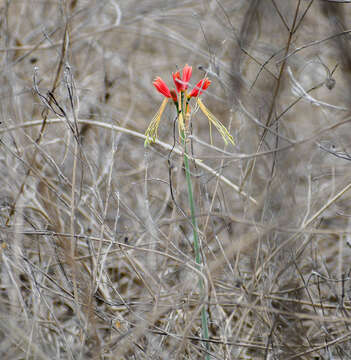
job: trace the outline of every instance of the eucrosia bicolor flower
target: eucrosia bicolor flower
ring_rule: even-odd
[[[199,109],[205,114],[209,121],[210,125],[213,124],[217,129],[221,135],[225,143],[231,142],[234,146],[234,141],[232,136],[221,122],[209,111],[200,98],[203,92],[208,88],[211,83],[211,81],[206,77],[202,79],[188,92],[189,84],[192,74],[192,66],[185,65],[182,71],[182,74],[178,71],[172,74],[175,89],[169,89],[165,82],[160,77],[156,77],[153,83],[158,92],[159,92],[165,97],[158,111],[152,120],[144,135],[146,135],[145,146],[156,141],[159,124],[163,113],[169,100],[171,98],[177,109],[179,134],[184,141],[185,132],[189,129],[190,109],[190,102],[192,98],[195,98]]]

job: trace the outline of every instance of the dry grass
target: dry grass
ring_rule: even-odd
[[[0,359],[205,359],[205,348],[201,338],[200,312],[203,305],[208,309],[210,339],[208,349],[211,359],[349,359],[351,351],[350,204],[350,145],[351,51],[347,20],[351,13],[350,5],[324,0],[68,0],[64,1],[6,0],[0,2],[1,36],[0,218],[1,236]],[[214,142],[211,146],[207,120],[198,112],[193,118],[193,178],[204,267],[198,272],[194,259],[181,146],[174,142],[172,107],[168,108],[161,123],[159,143],[145,150],[143,133],[163,99],[152,86],[153,77],[160,76],[171,84],[171,72],[187,63],[194,67],[193,86],[207,72],[213,82],[203,98],[210,110],[229,128],[237,146],[223,147],[221,139],[213,130]],[[198,275],[203,277],[207,296],[198,296]]]

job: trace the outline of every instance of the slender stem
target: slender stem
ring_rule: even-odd
[[[191,216],[191,220],[193,231],[193,242],[195,257],[195,261],[199,270],[202,263],[200,248],[198,229],[195,211],[195,205],[192,187],[191,175],[190,170],[188,154],[187,149],[186,132],[182,129],[180,134],[183,146],[184,146],[184,162],[188,194],[189,204]],[[201,308],[201,314],[202,336],[205,341],[209,339],[208,322],[207,309],[205,305]],[[184,101],[184,92],[181,95],[181,107],[180,111],[186,126],[189,126],[186,123],[186,113],[185,109],[187,105]],[[204,299],[204,285],[201,277],[198,284],[200,292],[200,298]],[[205,345],[207,351],[210,345],[207,341]],[[208,360],[211,358],[207,352],[206,356],[206,360]]]
[[[195,207],[193,195],[191,177],[190,172],[189,161],[187,153],[186,144],[184,144],[184,161],[186,176],[189,203],[191,215],[191,219],[193,230],[193,237],[195,257],[196,264],[201,265],[201,257],[199,243],[199,238],[198,231],[197,222],[195,214]]]
[[[193,240],[196,264],[197,264],[199,269],[202,262],[199,241],[198,229],[196,217],[195,212],[195,206],[193,194],[190,170],[186,144],[184,137],[183,136],[184,154],[184,161],[188,194],[189,203],[191,216],[191,220],[193,231]],[[209,340],[208,322],[207,315],[207,310],[204,305],[201,310],[202,335],[204,340]],[[200,277],[199,282],[200,297],[203,298],[204,294],[204,286],[203,281]],[[209,355],[206,353],[206,359],[209,359]],[[208,347],[208,342],[206,342],[206,350]]]

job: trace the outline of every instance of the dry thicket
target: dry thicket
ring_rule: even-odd
[[[351,48],[348,19],[351,15],[351,5],[347,1],[323,0],[2,0],[0,4],[1,107],[0,144],[0,272],[0,359],[204,359],[207,353],[211,359],[349,359],[351,352],[350,310],[351,263],[350,216],[351,159],[350,150]],[[194,66],[191,87],[206,74],[213,82],[202,98],[214,114],[228,127],[237,144],[226,146],[213,128],[211,140],[207,119],[198,111],[192,116],[192,173],[203,265],[199,270],[195,263],[182,153],[171,105],[166,110],[159,129],[159,142],[144,149],[144,132],[163,99],[152,85],[152,80],[159,75],[171,86],[171,73],[187,64]],[[205,306],[209,322],[209,341],[202,340],[200,313]],[[200,275],[207,291],[201,297],[197,285]]]

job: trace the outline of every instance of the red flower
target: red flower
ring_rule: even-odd
[[[172,73],[173,79],[178,93],[179,92],[184,91],[188,88],[188,84],[190,80],[192,73],[192,67],[186,64],[183,69],[182,75],[182,79],[180,76],[180,72],[178,70],[176,73]]]
[[[196,97],[200,95],[208,88],[211,83],[211,81],[207,79],[209,78],[205,78],[201,80],[200,80],[196,86],[194,87],[189,95],[189,98],[194,97]]]
[[[166,84],[160,77],[156,77],[153,83],[153,84],[158,91],[166,97],[168,98],[172,98],[172,99],[176,104],[177,100],[177,95],[175,91],[173,90],[169,90],[169,89]]]
[[[185,140],[187,130],[189,126],[190,112],[190,99],[195,96],[197,104],[200,109],[209,120],[210,125],[214,125],[219,132],[226,144],[229,142],[234,144],[234,139],[225,127],[206,107],[199,96],[210,86],[211,82],[207,77],[199,81],[195,87],[191,90],[190,94],[187,94],[190,79],[192,75],[192,67],[188,65],[185,65],[182,71],[182,77],[179,71],[172,73],[173,80],[176,88],[170,90],[164,81],[160,77],[156,77],[153,84],[157,90],[165,97],[159,109],[152,120],[145,133],[145,140],[144,145],[147,146],[156,141],[159,124],[163,113],[167,105],[169,97],[173,100],[174,104],[177,108],[178,125],[180,137]],[[178,93],[182,93],[178,101]],[[211,142],[212,144],[212,136],[210,132]]]
[[[173,80],[177,90],[177,92],[180,92],[182,88],[181,80],[179,71],[175,72],[177,73],[172,73]]]
[[[184,90],[187,89],[188,85],[189,82],[192,75],[192,67],[186,64],[183,69],[182,80],[184,84]]]
[[[156,77],[153,83],[153,84],[158,91],[166,97],[169,98],[171,98],[171,93],[165,82],[159,77]]]
[[[175,104],[178,101],[177,92],[185,92],[188,88],[190,79],[192,75],[192,67],[186,64],[182,71],[182,78],[179,71],[172,73],[173,80],[176,88],[176,90],[170,90],[164,81],[160,77],[156,77],[153,84],[157,90],[167,98],[172,98]],[[196,86],[195,86],[187,97],[189,99],[193,97],[197,97],[201,95],[208,87],[212,82],[207,78],[203,78],[205,79],[200,80]]]

